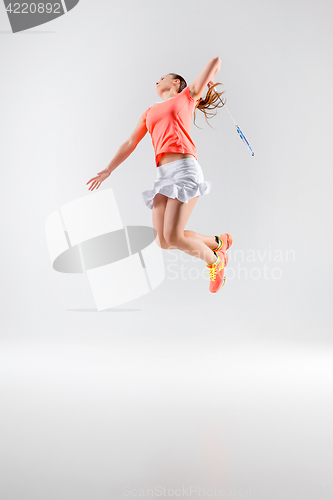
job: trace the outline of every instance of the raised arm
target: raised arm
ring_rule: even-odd
[[[121,145],[113,158],[107,167],[103,171],[99,172],[97,176],[89,180],[86,184],[92,183],[88,190],[92,191],[96,188],[97,190],[101,184],[121,163],[125,161],[135,149],[137,145],[143,138],[146,135],[147,131],[146,123],[143,117],[141,116],[138,123],[136,127],[127,140]]]
[[[193,99],[196,100],[200,98],[203,94],[209,81],[213,78],[215,74],[219,72],[221,64],[221,61],[220,57],[216,57],[209,60],[203,69],[189,86],[190,93]]]

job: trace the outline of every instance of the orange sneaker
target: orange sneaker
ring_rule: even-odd
[[[226,233],[224,234],[219,234],[216,236],[215,237],[216,240],[219,239],[219,243],[216,248],[213,249],[214,252],[220,251],[225,252],[230,248],[233,242],[233,239],[230,234]]]
[[[210,282],[209,291],[213,293],[217,292],[224,286],[226,279],[225,274],[224,276],[225,271],[224,269],[226,264],[227,258],[226,254],[224,252],[220,252],[217,254],[218,260],[216,263],[211,265],[207,264],[206,265],[210,274]]]

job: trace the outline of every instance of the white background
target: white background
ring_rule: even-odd
[[[224,489],[226,497],[327,499],[332,495],[331,465],[332,375],[332,258],[331,203],[332,181],[332,3],[328,1],[271,0],[199,2],[195,0],[95,1],[81,0],[73,10],[50,23],[12,35],[4,7],[0,6],[1,105],[1,225],[2,257],[0,377],[1,397],[1,498],[8,500],[99,500],[126,498],[123,488],[130,487],[138,494],[156,486],[172,491],[182,488]],[[221,56],[222,66],[214,81],[221,82],[228,108],[255,151],[254,158],[241,141],[225,108],[206,123],[203,113],[196,110],[196,125],[190,130],[206,180],[212,181],[212,192],[198,201],[185,228],[209,235],[228,232],[234,237],[227,270],[227,284],[217,295],[209,293],[205,263],[178,250],[164,251],[167,275],[163,284],[152,292],[124,306],[98,313],[85,275],[56,273],[51,267],[43,224],[50,213],[71,201],[90,194],[85,182],[105,168],[135,127],[142,113],[157,100],[156,83],[166,72],[180,73],[190,85],[210,57]],[[133,153],[99,189],[113,188],[124,225],[152,225],[151,212],[143,203],[141,192],[152,187],[156,172],[152,143],[148,133]]]

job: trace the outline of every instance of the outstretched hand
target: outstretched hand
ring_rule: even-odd
[[[105,169],[103,171],[99,172],[97,176],[89,180],[86,184],[92,183],[90,187],[89,186],[89,190],[93,191],[95,188],[98,189],[103,181],[110,176],[111,172],[109,170]]]

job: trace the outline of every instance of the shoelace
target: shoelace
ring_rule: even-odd
[[[210,281],[214,281],[216,279],[217,265],[216,265],[213,267],[208,269],[210,270],[206,271],[210,274]]]
[[[211,281],[215,281],[216,277],[217,266],[216,264],[213,268],[209,268],[209,271],[205,271],[210,273],[210,279]],[[220,288],[222,288],[225,284],[226,280],[226,276],[224,275],[223,277],[222,284]],[[224,269],[224,266],[223,267]]]
[[[222,265],[222,270],[224,267],[224,266],[221,262],[221,260],[215,264],[213,264],[213,267],[207,269],[209,270],[205,272],[211,273],[210,274],[210,280],[213,281],[216,279],[216,275],[218,267],[218,266]]]

